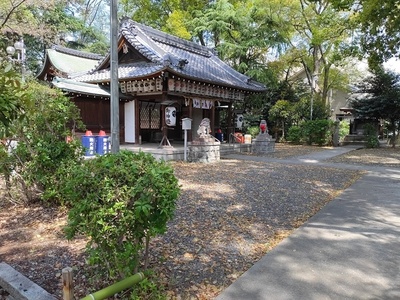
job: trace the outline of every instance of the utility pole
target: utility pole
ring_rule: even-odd
[[[118,42],[117,38],[118,32],[118,21],[117,16],[118,0],[111,0],[110,5],[110,20],[111,28],[110,39],[111,43],[110,56],[110,92],[111,134],[111,153],[118,153],[120,144],[119,137],[119,102],[118,69]]]

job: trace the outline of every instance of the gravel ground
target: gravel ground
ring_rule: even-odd
[[[181,163],[172,163],[181,185],[181,195],[177,203],[175,218],[169,223],[167,234],[152,240],[151,265],[160,281],[164,283],[170,299],[212,299],[251,266],[275,245],[361,176],[362,172],[315,166],[290,165],[285,163],[249,162],[227,159],[211,164]],[[75,271],[76,298],[82,297],[85,293],[93,291],[85,271],[85,261],[82,253],[84,245],[82,240],[66,242],[61,233],[66,219],[65,212],[40,207],[2,206],[0,200],[0,261],[6,262],[61,299],[63,290],[60,281],[61,269],[70,265]],[[331,160],[332,162],[385,165],[390,156],[391,166],[400,167],[400,151],[381,149],[370,151],[366,149],[354,151]],[[277,144],[275,153],[266,155],[281,159],[308,154],[322,149],[317,147],[296,146]]]
[[[400,148],[383,147],[375,149],[365,149],[365,148],[352,151],[343,155],[338,156],[331,159],[327,160],[327,162],[340,163],[352,164],[372,166],[400,168]]]
[[[178,203],[175,219],[171,222],[167,233],[153,242],[155,248],[154,267],[172,283],[169,288],[173,297],[185,299],[192,297],[211,299],[249,268],[279,241],[315,213],[324,205],[346,188],[360,176],[360,172],[348,171],[310,166],[298,166],[275,163],[244,163],[238,160],[223,160],[213,164],[175,164],[176,174],[182,186],[182,195]],[[163,264],[159,264],[159,257],[163,257]]]

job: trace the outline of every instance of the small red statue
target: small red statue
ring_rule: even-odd
[[[261,120],[260,125],[260,130],[261,132],[259,133],[263,134],[267,133],[267,122],[265,120]]]

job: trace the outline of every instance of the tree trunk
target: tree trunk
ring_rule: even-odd
[[[391,122],[391,126],[393,131],[392,132],[392,137],[391,139],[392,147],[395,148],[396,142],[396,125],[394,120],[389,121]]]

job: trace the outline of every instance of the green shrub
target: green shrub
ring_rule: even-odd
[[[26,106],[29,102],[29,97],[27,97],[26,88],[24,84],[20,78],[20,74],[17,73],[12,67],[11,63],[7,62],[7,66],[3,66],[2,61],[0,57],[0,129],[0,138],[2,139],[9,136],[9,127],[11,127],[14,121],[23,117]]]
[[[301,127],[297,126],[291,126],[288,131],[287,137],[287,141],[297,144],[301,144],[302,142],[303,137],[302,136],[302,132]]]
[[[252,138],[256,138],[259,133],[260,133],[260,129],[259,126],[250,126],[252,127],[248,127],[247,130],[247,134],[250,134]]]
[[[165,289],[164,284],[159,276],[150,270],[145,273],[146,278],[141,281],[136,285],[132,289],[130,295],[130,300],[164,300],[168,299],[166,293]]]
[[[366,124],[363,126],[364,132],[364,136],[366,139],[366,147],[369,148],[377,148],[380,146],[378,136],[377,129],[371,124]]]
[[[339,142],[343,142],[344,138],[350,133],[350,122],[345,120],[339,122]]]
[[[85,234],[89,239],[87,249],[89,256],[89,262],[93,265],[100,265],[105,266],[109,273],[110,278],[122,277],[135,273],[139,266],[139,251],[145,248],[144,268],[147,269],[148,249],[150,237],[166,232],[166,222],[172,218],[175,208],[175,203],[179,193],[178,182],[170,165],[164,162],[157,161],[152,155],[141,152],[137,154],[129,151],[122,151],[116,154],[109,154],[86,161],[80,165],[73,165],[66,171],[60,189],[66,204],[71,206],[66,229],[67,237],[71,239],[78,234]]]
[[[304,123],[302,125],[303,138],[310,144],[316,144],[320,146],[325,145],[332,143],[333,125],[333,121],[324,119],[322,120],[317,120],[307,121]]]
[[[74,133],[70,130],[77,125],[82,128],[82,124],[79,120],[79,111],[73,103],[59,91],[35,82],[30,81],[24,93],[29,100],[23,103],[24,118],[14,120],[10,125],[7,138],[18,141],[18,145],[13,148],[8,147],[5,151],[10,154],[6,159],[2,156],[1,171],[10,185],[19,189],[30,200],[42,197],[46,190],[54,186],[54,175],[62,164],[75,164],[83,154],[83,150],[80,141],[74,140],[67,143],[66,138]]]

